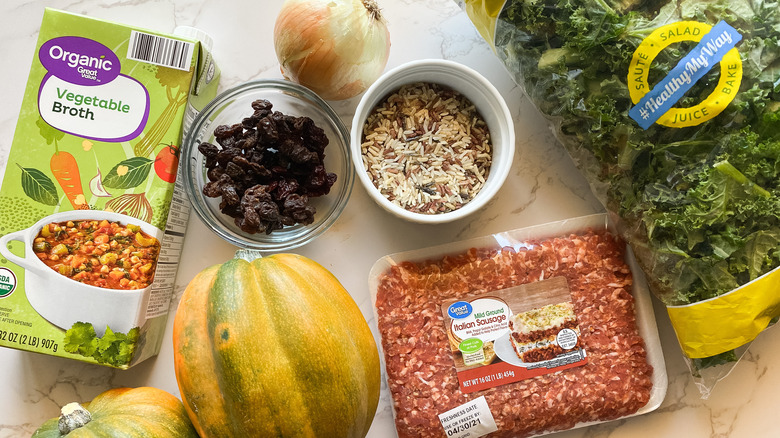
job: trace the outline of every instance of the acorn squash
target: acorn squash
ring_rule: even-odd
[[[33,433],[32,438],[57,438],[67,436],[83,438],[97,437],[108,438],[112,437],[135,438],[153,437],[158,438],[197,438],[198,436],[180,400],[166,391],[151,387],[140,387],[136,388],[116,388],[105,391],[83,406],[77,403],[69,403],[62,408],[60,417],[53,418],[45,422]]]
[[[380,371],[378,352],[374,338],[359,308],[334,275],[317,263],[305,257],[292,254],[277,254],[248,261],[239,257],[206,269],[193,278],[183,294],[174,320],[173,341],[175,373],[185,407],[201,437],[227,436],[284,437],[365,437],[372,422],[379,399]]]

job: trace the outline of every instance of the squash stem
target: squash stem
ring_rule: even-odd
[[[92,417],[88,410],[75,401],[67,404],[61,408],[61,414],[58,421],[58,429],[63,436],[85,425],[91,421]]]
[[[262,258],[262,252],[257,250],[247,249],[239,249],[235,254],[235,258],[242,259],[251,262],[256,259]]]

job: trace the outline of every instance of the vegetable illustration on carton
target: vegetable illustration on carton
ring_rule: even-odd
[[[125,369],[157,353],[167,314],[186,220],[188,205],[175,196],[178,148],[187,121],[216,94],[219,72],[205,46],[196,38],[164,34],[46,8],[0,195],[18,213],[8,212],[0,216],[0,283],[5,293],[0,298],[4,318],[0,319],[0,345],[68,357]],[[167,222],[172,210],[179,219],[175,224]]]

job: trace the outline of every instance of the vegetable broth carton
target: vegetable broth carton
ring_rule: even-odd
[[[220,73],[209,53],[210,39],[195,29],[183,28],[169,35],[46,8],[23,102],[0,191],[0,345],[8,347],[81,360],[125,369],[158,353],[167,318],[189,207],[177,180],[178,154],[184,130],[202,107],[215,96]]]

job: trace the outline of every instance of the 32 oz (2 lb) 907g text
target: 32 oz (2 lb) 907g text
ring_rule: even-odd
[[[58,348],[58,344],[53,340],[41,338],[35,336],[0,330],[0,342],[9,342],[21,345],[28,345],[34,347],[41,347],[56,352]]]

